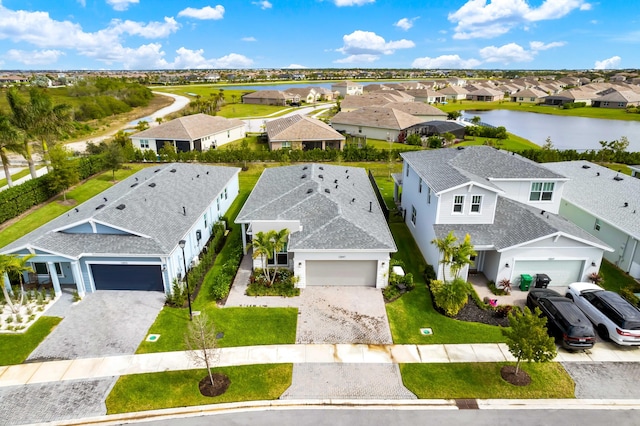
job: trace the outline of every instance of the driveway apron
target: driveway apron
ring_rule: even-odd
[[[81,302],[69,306],[61,322],[30,355],[26,361],[37,361],[60,360],[118,355],[134,354],[140,343],[145,337],[149,328],[155,320],[165,301],[165,295],[159,292],[125,291],[99,291],[94,293],[87,294]]]

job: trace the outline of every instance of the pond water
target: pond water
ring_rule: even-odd
[[[463,111],[463,118],[470,119],[474,116],[479,116],[483,122],[495,126],[504,126],[509,132],[527,139],[539,145],[543,145],[548,136],[556,149],[574,149],[580,151],[591,149],[601,149],[600,141],[612,141],[626,135],[630,143],[627,151],[632,152],[640,151],[640,122],[576,117],[571,117],[506,110],[473,111]]]

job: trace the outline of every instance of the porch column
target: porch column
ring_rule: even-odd
[[[55,295],[58,296],[62,294],[61,289],[58,277],[56,270],[55,263],[51,261],[47,262],[49,273],[49,275],[52,281],[54,289]]]
[[[245,223],[241,223],[241,230],[242,240],[243,250],[243,254],[247,255],[246,238],[246,225]]]
[[[75,261],[71,263],[71,268],[74,281],[76,285],[77,292],[80,297],[85,297],[86,289],[82,277],[80,270],[79,261]]]

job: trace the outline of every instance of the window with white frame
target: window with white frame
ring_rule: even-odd
[[[532,182],[530,196],[529,201],[551,201],[552,199],[554,187],[554,182]]]
[[[594,228],[596,231],[600,231],[601,227],[601,223],[599,219],[596,219],[595,221]]]
[[[453,210],[454,213],[461,213],[463,212],[464,200],[464,195],[455,195],[454,197]]]
[[[481,213],[482,195],[473,195],[471,199],[471,203],[470,210],[471,213]]]
[[[414,225],[416,224],[416,220],[417,212],[414,206],[412,206],[411,219],[412,224]]]
[[[49,269],[47,263],[41,262],[34,262],[33,264],[33,268],[37,275],[49,275]],[[63,276],[60,263],[54,263],[55,267],[56,274],[59,276]]]
[[[407,178],[409,175],[409,167],[407,164],[406,174]]]
[[[277,266],[288,266],[288,257],[287,242],[281,250],[282,251],[274,252],[272,258],[267,258],[267,264],[270,266],[278,265]]]
[[[143,148],[148,149],[149,147],[149,140],[145,139],[141,139],[140,141],[140,145],[141,149]]]

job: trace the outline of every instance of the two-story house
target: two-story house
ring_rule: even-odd
[[[483,146],[453,148],[403,153],[403,170],[401,175],[395,175],[397,195],[401,185],[401,206],[406,223],[426,261],[436,269],[439,279],[450,275],[440,263],[441,254],[432,242],[435,238],[444,238],[451,230],[461,241],[468,233],[477,253],[474,263],[460,273],[464,278],[471,272],[483,273],[488,279],[497,282],[505,278],[517,283],[521,274],[535,275],[539,273],[547,274],[551,279],[551,285],[563,286],[571,282],[585,280],[590,273],[598,271],[604,251],[613,250],[595,237],[558,215],[563,188],[568,179],[538,164],[513,153]]]

